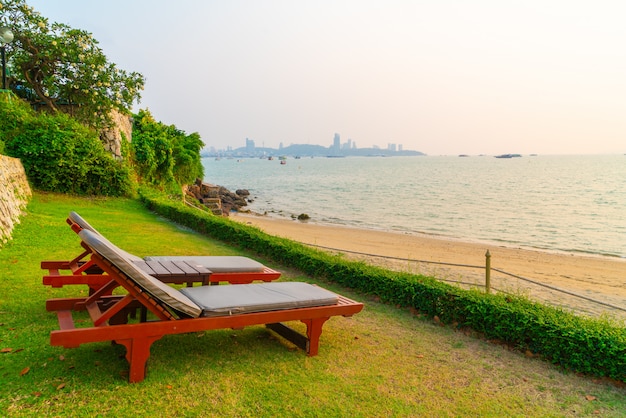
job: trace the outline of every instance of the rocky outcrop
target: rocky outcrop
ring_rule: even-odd
[[[132,138],[132,117],[123,114],[116,110],[113,110],[110,115],[113,124],[111,128],[105,129],[100,132],[100,139],[105,149],[111,153],[116,159],[122,159],[122,141],[125,140],[130,142]]]
[[[192,197],[205,206],[215,214],[227,216],[231,210],[240,211],[242,207],[247,206],[248,203],[249,191],[244,189],[238,189],[234,194],[222,186],[205,183],[199,178],[193,185],[187,187],[186,191],[186,195]]]
[[[15,225],[19,222],[19,218],[22,214],[32,194],[25,172],[20,160],[2,155],[0,155],[0,246],[9,240]]]

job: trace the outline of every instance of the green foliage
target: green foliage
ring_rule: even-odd
[[[172,156],[171,141],[164,129],[160,129],[159,125],[154,119],[148,111],[141,110],[138,114],[134,115],[133,124],[133,140],[131,144],[133,150],[136,167],[138,174],[147,182],[151,184],[158,184],[173,181],[173,176],[172,172],[174,163]]]
[[[144,78],[140,73],[123,71],[108,60],[91,33],[48,20],[26,4],[25,0],[0,0],[0,7],[3,13],[0,19],[0,24],[10,27],[14,34],[14,40],[7,48],[8,61],[13,73],[11,82],[12,88],[33,103],[39,103],[56,112],[62,107],[82,122],[93,127],[100,128],[109,124],[111,110],[116,109],[124,113],[135,101],[140,99],[140,92],[144,86]]]
[[[136,173],[145,183],[179,193],[181,185],[191,183],[197,178],[203,178],[203,167],[201,163],[200,150],[203,145],[197,132],[189,135],[173,126],[169,126],[156,122],[148,110],[141,110],[134,119],[133,142],[122,140],[122,153],[125,157],[124,161],[116,161],[103,147],[95,132],[65,114],[35,113],[28,104],[11,93],[0,93],[0,110],[4,116],[0,121],[0,151],[4,150],[7,154],[21,159],[31,182],[37,189],[89,195],[132,195],[134,187],[132,179]],[[135,174],[129,167],[134,162]]]
[[[24,121],[35,116],[35,114],[29,105],[16,97],[11,93],[3,90],[0,94],[0,114],[4,116],[0,120],[0,153],[5,154],[5,145],[7,138],[12,137],[19,128],[23,125]]]
[[[5,140],[5,152],[12,157],[20,158],[25,169],[28,179],[35,188],[42,190],[85,195],[102,195],[117,196],[133,194],[134,187],[131,181],[131,170],[123,162],[117,161],[104,149],[96,133],[65,114],[36,114],[21,100],[10,94],[6,94],[4,99],[0,101],[0,110],[4,116],[0,122],[0,132]]]
[[[3,116],[0,120],[0,133],[4,137],[8,135],[15,130],[20,128],[24,121],[35,116],[35,113],[27,103],[19,99],[13,94],[7,91],[2,91],[0,94],[0,108]]]
[[[195,179],[203,177],[203,168],[200,157],[200,150],[204,144],[197,133],[188,134],[172,125],[168,126],[155,120],[148,110],[141,110],[134,116],[132,148],[137,171],[145,183],[156,185],[166,185],[173,183],[180,185],[192,183]]]
[[[580,317],[568,312],[529,301],[525,298],[502,295],[488,295],[462,289],[439,282],[432,278],[405,273],[394,272],[361,263],[343,260],[338,256],[333,256],[292,241],[267,235],[258,229],[190,208],[149,190],[140,190],[141,198],[150,209],[181,224],[213,237],[243,248],[252,250],[313,276],[322,276],[339,283],[379,297],[383,301],[399,306],[410,307],[430,317],[437,317],[443,323],[470,328],[491,340],[497,340],[514,346],[522,350],[528,350],[568,369],[598,376],[605,376],[626,382],[626,332],[624,328],[606,321]]]
[[[198,133],[193,133],[188,135],[172,126],[170,128],[172,132],[173,142],[173,156],[175,163],[173,169],[173,176],[178,184],[192,184],[198,178],[203,178],[204,172],[204,168],[201,162],[200,151],[204,145]]]

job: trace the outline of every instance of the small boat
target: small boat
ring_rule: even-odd
[[[514,158],[521,157],[521,155],[519,154],[502,154],[500,155],[496,155],[495,158]]]
[[[280,163],[281,165],[285,165],[286,164],[286,160],[282,159],[281,158]]]

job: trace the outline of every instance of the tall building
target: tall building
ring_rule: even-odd
[[[255,145],[254,140],[253,140],[246,138],[246,152],[249,153],[254,153],[255,149]]]
[[[341,146],[340,141],[340,134],[336,133],[334,135],[333,145],[333,149],[338,150],[339,150]]]

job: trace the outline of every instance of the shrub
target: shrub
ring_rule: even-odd
[[[138,114],[134,115],[133,128],[133,140],[131,144],[138,173],[146,184],[164,186],[191,184],[197,178],[202,178],[204,169],[201,163],[200,152],[203,144],[198,133],[193,133],[188,135],[174,126],[168,126],[155,120],[148,110],[140,110]]]
[[[26,120],[35,117],[35,113],[27,103],[19,99],[12,93],[5,91],[0,91],[0,114],[2,114],[2,118],[0,118],[0,141],[6,142],[7,139],[15,135],[17,130],[21,128]]]
[[[130,169],[121,162],[115,160],[103,147],[95,132],[85,127],[67,115],[42,113],[25,115],[19,114],[10,116],[11,122],[15,125],[6,141],[6,153],[21,160],[28,178],[34,187],[41,190],[84,195],[107,195],[116,196],[131,195],[133,191]]]

